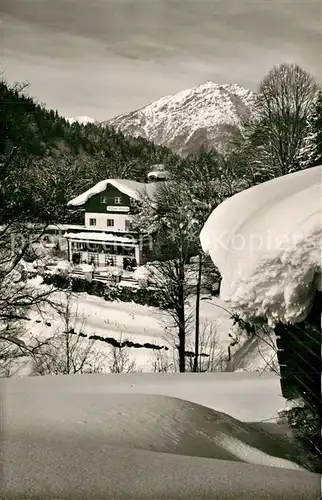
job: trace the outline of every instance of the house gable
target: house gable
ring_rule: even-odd
[[[130,207],[132,199],[126,194],[125,194],[115,187],[113,185],[109,184],[105,190],[99,193],[92,196],[85,202],[84,207],[86,212],[95,213],[119,213],[118,207]],[[115,207],[115,211],[111,210],[112,209],[107,210],[107,207]],[[120,198],[120,203],[116,203],[116,198]],[[102,198],[105,198],[106,202],[102,203]]]

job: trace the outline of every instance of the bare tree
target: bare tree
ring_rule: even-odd
[[[127,347],[122,347],[112,346],[110,352],[108,356],[108,369],[110,373],[135,373],[139,371],[137,368],[135,360],[131,360]],[[119,339],[119,344],[122,344],[122,335]]]
[[[205,321],[201,326],[200,345],[199,347],[201,356],[199,360],[199,365],[197,371],[204,372],[225,371],[226,366],[224,352],[223,348],[219,342],[219,336],[216,328],[216,324],[212,322]]]
[[[60,303],[57,303],[56,308],[61,320],[61,325],[56,330],[53,336],[45,340],[43,344],[37,351],[33,357],[33,374],[41,375],[52,374],[71,374],[96,373],[104,371],[107,361],[106,355],[97,349],[95,340],[87,339],[82,334],[86,326],[86,322],[84,317],[80,317],[77,310],[74,313],[72,309],[73,303],[73,293],[67,290],[66,294],[62,294]],[[79,333],[76,333],[76,324],[80,323]]]
[[[12,343],[2,339],[0,342],[0,377],[10,377],[18,372],[22,363],[26,361],[26,353],[19,346],[12,342]]]
[[[198,237],[203,226],[213,209],[221,203],[224,199],[249,186],[249,182],[246,174],[245,167],[236,160],[234,154],[223,156],[214,150],[212,151],[202,151],[185,159],[182,164],[178,166],[176,171],[178,190],[184,194],[185,202],[182,217],[185,217],[187,221],[194,220],[193,230],[196,238],[195,245],[195,252],[198,256],[196,264],[196,273],[195,288],[196,292],[195,309],[195,336],[194,371],[198,371],[200,314],[200,307],[201,287],[203,276],[210,269],[206,257],[202,251]],[[177,211],[181,209],[176,208]]]
[[[185,371],[186,314],[185,307],[185,301],[191,290],[187,281],[186,266],[191,256],[196,250],[197,232],[195,228],[197,222],[193,217],[189,217],[189,206],[186,194],[177,183],[160,183],[153,200],[143,197],[141,201],[141,209],[137,218],[137,223],[140,228],[149,231],[156,236],[153,251],[153,266],[149,270],[149,283],[158,290],[163,306],[172,318],[177,329],[177,347],[179,355],[179,364],[181,373]]]
[[[199,345],[197,350],[195,346],[191,350],[187,352],[187,357],[189,361],[189,371],[198,372],[204,372],[225,371],[227,367],[227,359],[224,353],[224,350],[222,346],[219,342],[219,338],[215,322],[210,322],[206,320],[200,324],[199,333]],[[196,366],[196,352],[198,352],[198,362]],[[190,341],[190,345],[193,346],[194,342]]]
[[[255,118],[251,125],[252,163],[265,173],[266,178],[284,175],[302,168],[300,158],[307,133],[308,119],[318,91],[318,87],[311,75],[295,64],[282,64],[273,68],[261,82],[256,101],[256,107]]]
[[[164,351],[154,350],[152,354],[150,356],[150,365],[153,373],[166,373],[175,371],[174,362],[170,359],[168,351]]]
[[[10,224],[4,225],[0,232],[0,339],[7,356],[9,352],[16,355],[33,355],[37,348],[41,346],[41,342],[32,341],[26,334],[26,325],[29,319],[29,314],[31,310],[39,310],[46,303],[50,303],[53,288],[47,287],[42,289],[35,286],[26,279],[20,263],[33,242],[37,241],[43,229],[43,227],[33,226],[33,232],[23,223],[19,221],[12,221]]]
[[[34,339],[30,343],[25,326],[28,321],[30,311],[39,309],[46,303],[50,303],[53,288],[47,287],[40,288],[34,285],[26,279],[20,265],[28,255],[35,244],[39,244],[46,232],[47,227],[53,220],[56,208],[46,201],[59,198],[59,194],[54,186],[50,187],[50,197],[47,191],[48,197],[44,196],[44,190],[41,180],[34,175],[38,168],[38,159],[32,158],[16,148],[12,148],[11,150],[1,155],[0,160],[0,287],[0,340],[3,346],[8,345],[7,353],[13,352],[9,344],[18,349],[19,356],[24,355],[32,356],[42,344]]]

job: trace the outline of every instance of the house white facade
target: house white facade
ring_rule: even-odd
[[[126,213],[116,213],[111,211],[111,207],[107,207],[110,209],[103,213],[97,212],[85,212],[85,227],[91,229],[96,229],[104,231],[108,230],[118,232],[126,232],[130,231],[131,226],[131,222],[134,218],[129,213],[129,207],[123,207],[128,209]]]

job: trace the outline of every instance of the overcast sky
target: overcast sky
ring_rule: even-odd
[[[30,94],[37,97],[39,101],[67,116],[85,115],[101,120],[138,108],[161,97],[209,80],[218,83],[237,83],[254,90],[269,68],[281,62],[296,62],[309,71],[322,83],[322,61],[321,0],[21,0],[2,0],[2,42],[1,65],[8,82],[28,81],[32,84]]]

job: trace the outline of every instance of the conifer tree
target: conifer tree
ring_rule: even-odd
[[[308,131],[300,155],[300,159],[302,168],[314,167],[322,164],[322,89],[320,89],[312,106],[312,109],[308,118]]]

